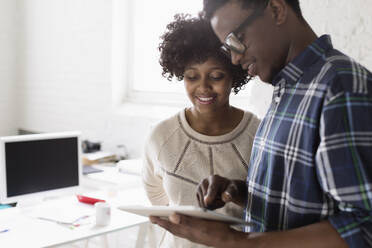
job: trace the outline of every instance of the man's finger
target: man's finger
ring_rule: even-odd
[[[204,203],[207,207],[213,203],[218,197],[219,189],[219,185],[215,183],[212,182],[209,186],[205,195],[204,196]]]
[[[150,216],[150,221],[154,224],[156,224],[173,234],[180,237],[189,239],[193,237],[194,236],[190,234],[189,228],[190,229],[194,228],[189,226],[191,224],[188,220],[189,217],[176,214],[174,214],[169,217],[169,220],[164,219],[157,217]]]
[[[225,191],[223,192],[221,197],[223,202],[227,203],[232,201],[233,199],[231,195],[228,191]]]
[[[181,216],[177,214],[173,214],[169,216],[170,221],[175,224],[181,224]]]
[[[206,207],[204,201],[204,197],[205,195],[209,184],[208,179],[203,179],[201,183],[199,183],[197,190],[197,197],[199,205],[199,206],[204,208]]]
[[[230,183],[226,189],[222,194],[221,197],[222,199],[225,203],[233,201],[233,199],[237,196],[238,192],[238,188],[237,188],[236,184],[232,183]]]
[[[212,207],[217,204],[218,206],[222,203],[221,199],[221,195],[227,186],[226,179],[216,175],[209,177],[209,186],[205,195],[204,200],[206,207]]]
[[[177,234],[172,231],[173,230],[175,230],[175,228],[173,228],[174,224],[167,220],[159,218],[159,217],[150,216],[149,218],[150,218],[151,223],[158,225],[163,228],[172,233],[175,234]]]
[[[210,221],[202,219],[195,217],[193,217],[175,213],[174,213],[169,216],[169,220],[174,224],[183,226],[183,228],[188,228],[193,229],[196,227],[194,226],[199,226],[200,229],[202,224]]]
[[[205,208],[204,200],[203,200],[204,198],[200,188],[198,188],[197,193],[197,199],[199,207]]]

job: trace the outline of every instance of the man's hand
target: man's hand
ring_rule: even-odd
[[[215,247],[230,248],[230,247],[237,248],[241,247],[246,248],[254,247],[296,248],[300,247],[305,248],[345,248],[349,247],[336,230],[328,221],[324,221],[301,227],[292,230],[261,233],[245,233],[237,231],[229,227],[229,225],[222,222],[205,220],[186,216],[178,214],[172,214],[168,220],[162,219],[158,217],[150,217],[151,222],[160,226],[175,235],[189,240],[193,242]]]
[[[174,214],[169,217],[170,220],[163,219],[158,217],[151,216],[150,219],[151,222],[160,226],[175,235],[189,240],[193,242],[215,247],[234,247],[234,243],[244,236],[246,236],[246,234],[237,231],[229,227],[229,225],[222,222],[205,220],[204,219],[196,218],[178,214]]]
[[[247,190],[245,181],[237,180],[232,180],[216,175],[214,175],[204,179],[199,183],[197,191],[197,196],[198,202],[200,207],[211,209],[215,209],[223,207],[227,202],[233,202],[238,205],[244,207],[247,199]]]

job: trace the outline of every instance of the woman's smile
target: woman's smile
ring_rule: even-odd
[[[208,104],[212,104],[214,101],[216,97],[212,97],[211,95],[210,97],[202,96],[204,97],[200,96],[196,96],[197,101],[201,104],[203,104],[207,105]]]

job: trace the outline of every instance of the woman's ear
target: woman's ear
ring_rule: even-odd
[[[279,25],[283,24],[287,20],[288,10],[289,6],[287,4],[285,0],[269,0],[268,7],[268,8],[275,23],[275,24]]]

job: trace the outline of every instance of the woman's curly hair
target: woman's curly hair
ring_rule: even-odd
[[[232,64],[230,59],[220,50],[221,44],[217,37],[214,33],[208,21],[204,19],[200,16],[196,17],[192,17],[187,14],[178,14],[174,16],[174,21],[168,24],[166,28],[166,32],[160,37],[162,41],[159,45],[160,57],[159,62],[162,67],[162,75],[166,78],[171,81],[174,76],[180,81],[183,79],[186,66],[192,63],[203,63],[210,58],[215,58],[220,62],[231,75],[233,84],[232,90],[236,95],[250,79],[246,70],[245,72],[240,66]]]

